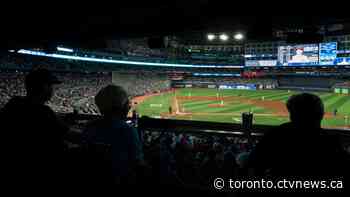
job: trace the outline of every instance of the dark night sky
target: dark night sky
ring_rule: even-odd
[[[233,30],[242,29],[252,37],[263,37],[270,36],[272,27],[299,26],[307,26],[319,23],[328,23],[350,17],[340,16],[335,17],[321,16],[301,10],[296,11],[291,8],[287,9],[285,5],[281,13],[281,7],[275,6],[265,6],[259,11],[249,9],[248,5],[257,4],[252,1],[236,5],[231,4],[239,1],[229,1],[232,3],[225,3],[221,1],[205,0],[170,1],[159,3],[148,1],[139,1],[129,0],[127,1],[115,1],[119,4],[98,3],[85,1],[85,7],[81,4],[74,4],[70,2],[58,1],[39,5],[31,4],[19,6],[15,4],[2,7],[8,12],[1,12],[0,19],[3,47],[21,47],[38,43],[63,42],[81,46],[94,45],[106,38],[130,37],[134,36],[175,34],[179,33],[223,30],[228,29]]]

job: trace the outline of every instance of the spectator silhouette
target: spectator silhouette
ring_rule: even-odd
[[[224,162],[221,170],[222,172],[222,177],[229,178],[227,179],[236,177],[238,173],[238,169],[239,167],[236,161],[236,159],[234,153],[231,151],[226,151],[224,155]]]
[[[315,177],[320,176],[344,176],[346,171],[344,170],[347,162],[346,155],[336,137],[328,134],[321,128],[321,123],[324,113],[324,107],[322,102],[318,96],[307,93],[302,93],[291,97],[287,102],[287,106],[290,116],[290,122],[283,124],[266,134],[250,155],[248,166],[254,169],[256,175],[291,176]]]
[[[4,151],[2,162],[6,167],[5,169],[8,176],[1,176],[8,179],[5,181],[9,184],[16,184],[16,187],[27,186],[35,190],[49,185],[54,186],[59,179],[58,172],[62,170],[61,168],[64,146],[63,139],[65,132],[69,130],[59,122],[55,114],[45,103],[50,100],[53,94],[53,85],[61,82],[47,70],[43,69],[38,69],[30,72],[25,79],[26,96],[22,97],[17,96],[12,98],[4,107],[1,111],[2,131],[3,139],[2,146],[4,146],[1,151]]]
[[[201,165],[200,170],[201,181],[203,185],[210,185],[210,184],[214,179],[220,175],[220,169],[218,163],[216,159],[216,153],[214,149],[210,149],[207,153],[207,157],[206,158]]]
[[[99,120],[89,123],[84,132],[84,137],[87,143],[91,145],[106,147],[110,153],[112,169],[112,172],[117,183],[128,184],[133,184],[135,180],[130,180],[134,173],[135,167],[143,161],[143,155],[142,146],[136,129],[126,123],[127,115],[130,109],[128,96],[126,91],[120,86],[108,85],[99,91],[95,98],[95,102],[103,117]]]

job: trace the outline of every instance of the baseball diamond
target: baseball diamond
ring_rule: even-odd
[[[174,92],[168,92],[135,99],[141,101],[137,107],[138,112],[144,116],[160,116],[164,118],[221,122],[230,123],[241,123],[241,113],[250,111],[254,113],[254,123],[265,125],[278,125],[289,120],[287,108],[285,104],[291,95],[301,93],[297,91],[281,90],[223,90],[200,88],[186,88],[182,89],[178,89]],[[348,127],[347,118],[350,114],[350,101],[349,96],[326,92],[312,92],[320,97],[324,103],[325,107],[325,117],[322,123],[323,127],[330,128],[343,128]],[[170,105],[173,109],[173,113],[170,115],[168,109]],[[335,108],[339,112],[335,115],[332,113]],[[162,107],[149,107],[156,104]]]

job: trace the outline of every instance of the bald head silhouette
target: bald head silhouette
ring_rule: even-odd
[[[323,118],[324,114],[324,107],[323,103],[319,97],[313,94],[307,93],[302,93],[300,94],[294,95],[288,100],[287,105],[288,110],[290,115],[290,119],[293,124],[297,126],[310,127],[315,127],[320,128],[321,126],[321,122]]]

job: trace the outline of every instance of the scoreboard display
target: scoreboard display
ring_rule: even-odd
[[[333,64],[338,65],[350,65],[350,57],[338,57],[335,59],[335,63]]]
[[[339,51],[337,49],[337,42],[325,42],[327,43],[311,44],[304,44],[292,45],[278,46],[277,59],[267,59],[263,57],[259,58],[253,58],[247,57],[245,61],[245,66],[248,67],[299,67],[307,66],[309,67],[318,66],[323,66],[350,65],[350,57],[339,57],[338,55]]]
[[[282,46],[278,47],[278,65],[281,66],[303,66],[318,65],[319,63],[319,45],[317,44],[306,44],[304,45],[298,45]]]
[[[336,64],[337,52],[337,43],[335,42],[332,42],[328,43],[320,43],[319,58],[319,64],[322,65],[334,65]]]

